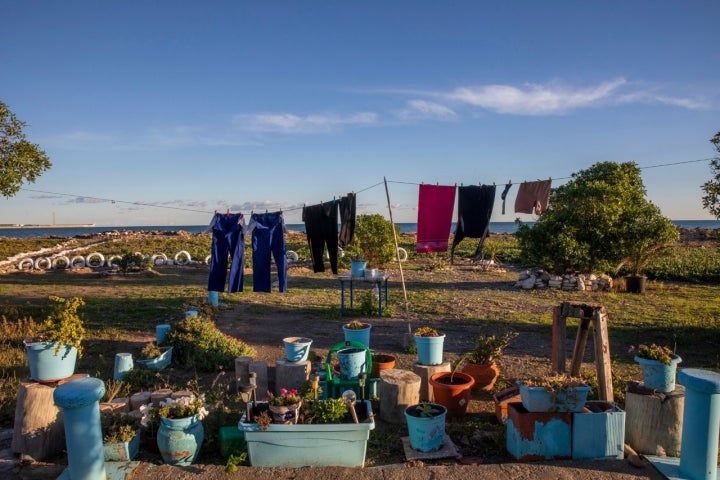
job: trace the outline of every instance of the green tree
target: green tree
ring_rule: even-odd
[[[662,215],[658,207],[645,198],[646,191],[641,178],[639,169],[634,162],[619,163],[611,162],[600,162],[587,169],[574,174],[571,181],[551,191],[549,208],[532,227],[521,223],[517,235],[522,257],[530,263],[559,273],[570,272],[613,272],[621,262],[629,257],[647,256],[649,249],[657,250],[656,245],[668,243],[677,239],[677,231],[671,221]]]
[[[711,160],[710,165],[713,179],[705,183],[701,188],[706,194],[702,197],[703,207],[706,209],[718,219],[720,219],[720,157],[716,157]],[[720,154],[720,130],[710,141],[714,146],[715,150]]]
[[[12,197],[18,192],[24,182],[32,183],[45,171],[51,167],[51,163],[47,155],[38,146],[27,141],[23,129],[27,123],[18,120],[6,104],[0,101],[0,194],[6,197]]]
[[[370,215],[359,215],[356,220],[356,225],[354,233],[354,240],[352,245],[348,246],[346,253],[352,257],[360,257],[374,267],[381,267],[391,262],[395,256],[396,253],[391,223],[378,214]],[[399,234],[397,225],[395,232]]]

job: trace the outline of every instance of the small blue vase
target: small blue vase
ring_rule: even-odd
[[[171,465],[186,466],[190,465],[195,461],[204,440],[204,428],[202,423],[198,416],[194,416],[175,419],[160,417],[160,426],[157,433],[157,442],[160,453],[165,463]]]

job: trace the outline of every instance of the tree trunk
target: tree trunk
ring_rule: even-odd
[[[625,406],[626,411],[625,440],[629,445],[639,453],[653,455],[679,457],[682,437],[683,412],[685,395],[683,387],[679,387],[673,392],[667,394],[657,393],[644,389],[636,382],[628,382]]]
[[[14,426],[11,448],[14,453],[21,455],[21,459],[32,459],[36,461],[45,461],[60,455],[65,447],[64,427],[61,410],[54,404],[53,393],[56,387],[33,382],[23,382],[18,386]]]

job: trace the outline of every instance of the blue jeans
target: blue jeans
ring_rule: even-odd
[[[280,292],[285,292],[287,288],[287,265],[286,248],[284,232],[284,221],[281,213],[252,214],[251,221],[254,225],[252,232],[253,292],[271,292],[271,254],[274,259],[277,270]]]
[[[228,293],[243,291],[244,255],[243,214],[221,214],[217,213],[214,217],[212,223],[212,238],[210,272],[208,282],[208,291],[225,291],[228,262],[228,254],[231,258]]]

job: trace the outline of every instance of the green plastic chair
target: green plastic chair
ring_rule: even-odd
[[[354,341],[343,341],[332,346],[328,352],[325,363],[327,398],[340,398],[345,390],[351,389],[355,391],[359,398],[362,397],[368,399],[368,382],[372,368],[372,358],[371,351],[367,346],[362,343]],[[364,393],[361,389],[359,379],[343,379],[340,375],[336,375],[333,371],[332,366],[333,355],[335,357],[338,351],[350,347],[357,348],[365,351],[365,368],[366,380],[364,388]]]

